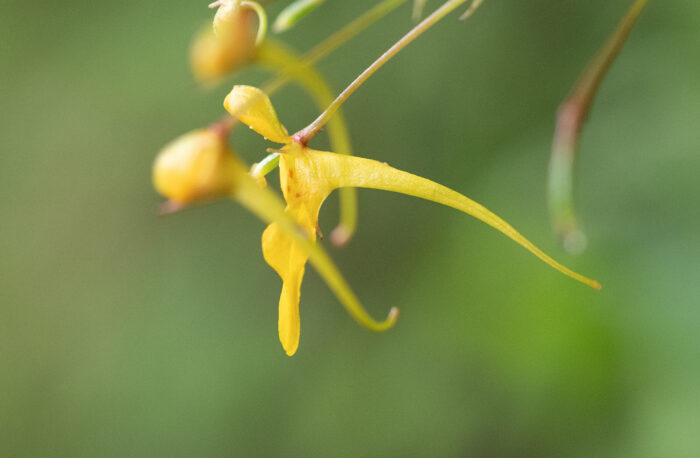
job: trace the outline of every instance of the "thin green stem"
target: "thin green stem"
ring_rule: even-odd
[[[296,0],[291,3],[279,13],[273,25],[273,31],[276,33],[281,33],[293,27],[299,21],[309,14],[323,3],[326,0]]]
[[[376,60],[355,79],[328,107],[320,116],[305,128],[298,132],[294,136],[295,140],[305,146],[311,138],[323,127],[345,101],[370,77],[387,62],[399,52],[424,32],[461,5],[469,0],[449,0],[429,16],[417,25]]]
[[[428,0],[414,0],[413,11],[412,16],[415,22],[419,21],[422,16],[423,10],[427,1]]]
[[[473,0],[471,4],[467,10],[463,14],[459,19],[463,21],[467,19],[473,15],[476,10],[483,2],[483,0]]]
[[[593,102],[602,81],[622,49],[647,0],[636,0],[631,7],[612,35],[584,71],[570,93],[560,106],[558,111],[549,168],[548,187],[548,198],[553,227],[565,250],[572,254],[578,254],[585,249],[586,237],[580,226],[574,209],[573,182],[575,155],[583,124],[587,118]]]
[[[254,178],[261,178],[265,176],[277,167],[279,163],[280,157],[280,153],[272,153],[267,156],[261,161],[253,166],[249,174]]]
[[[314,47],[305,55],[303,60],[307,64],[311,64],[316,62],[323,58],[358,34],[369,26],[389,13],[405,2],[407,0],[384,0],[376,5],[329,37]]]

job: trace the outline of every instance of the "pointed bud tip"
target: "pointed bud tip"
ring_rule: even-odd
[[[182,211],[186,206],[183,204],[169,199],[162,203],[158,208],[157,212],[158,216],[164,216],[173,214]]]
[[[330,238],[332,244],[337,247],[342,247],[346,245],[349,241],[352,234],[350,230],[346,227],[342,225],[338,225],[331,233]]]
[[[387,321],[391,322],[393,324],[396,322],[399,316],[400,312],[398,308],[399,307],[392,307],[389,312],[388,316],[387,317]]]

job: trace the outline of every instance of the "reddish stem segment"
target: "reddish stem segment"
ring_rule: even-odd
[[[574,210],[573,197],[573,169],[576,150],[583,123],[586,121],[596,94],[603,79],[623,47],[647,0],[636,0],[613,34],[586,68],[568,96],[559,107],[549,168],[548,188],[550,212],[555,233],[560,239],[565,250],[573,254],[581,253],[585,247],[585,235],[581,230]]]

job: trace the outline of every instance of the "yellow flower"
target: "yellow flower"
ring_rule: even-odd
[[[328,51],[328,46],[319,48],[326,51],[316,53],[315,58],[303,59],[288,48],[271,40],[265,40],[267,24],[266,14],[263,8],[257,2],[246,0],[219,0],[209,5],[218,8],[211,27],[207,27],[198,34],[191,48],[191,66],[196,79],[202,83],[215,83],[226,75],[252,63],[256,63],[279,72],[278,78],[272,83],[272,87],[279,87],[288,78],[295,80],[301,87],[307,91],[322,110],[333,101],[332,92],[324,79],[313,67],[313,61],[319,58],[322,53]],[[331,239],[335,245],[340,246],[346,244],[355,232],[357,221],[357,199],[355,189],[347,188],[340,192],[340,223],[331,233]],[[343,154],[353,154],[346,124],[342,116],[339,112],[328,124],[328,134],[333,150]],[[258,22],[257,35],[254,39],[253,13],[257,14]],[[260,182],[264,184],[264,177],[258,177]]]
[[[234,116],[264,137],[274,142],[284,144],[280,152],[279,168],[282,192],[287,204],[286,212],[302,227],[310,240],[315,241],[319,210],[324,201],[333,190],[346,187],[358,187],[379,189],[401,193],[436,202],[456,209],[473,216],[490,225],[523,246],[552,267],[567,275],[596,289],[600,289],[600,284],[578,274],[559,264],[526,239],[505,221],[478,203],[446,187],[426,179],[391,167],[378,161],[310,149],[296,141],[278,120],[276,113],[267,95],[260,90],[250,86],[235,86],[225,100],[224,106]],[[279,336],[283,347],[288,355],[293,355],[298,347],[300,331],[299,307],[300,289],[308,253],[275,222],[269,225],[262,235],[262,247],[265,260],[282,277],[283,285],[279,305]]]
[[[176,139],[164,147],[155,160],[153,168],[153,180],[156,190],[171,201],[176,209],[188,204],[229,196],[267,223],[273,223],[278,236],[294,242],[295,260],[300,256],[310,261],[342,304],[355,319],[368,328],[379,331],[391,328],[398,316],[398,310],[392,307],[386,320],[379,322],[368,315],[332,261],[323,249],[312,242],[314,234],[307,231],[305,226],[301,227],[285,210],[285,206],[277,195],[264,187],[259,178],[250,177],[247,166],[226,144],[224,130],[214,127],[190,132]]]

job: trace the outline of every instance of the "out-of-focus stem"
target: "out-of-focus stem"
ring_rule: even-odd
[[[376,5],[320,43],[307,53],[303,59],[306,63],[311,64],[316,62],[326,56],[358,34],[372,24],[405,2],[407,0],[384,0]]]
[[[588,116],[595,96],[603,79],[623,47],[647,0],[636,0],[613,34],[586,68],[573,88],[558,110],[549,168],[548,191],[550,213],[554,231],[566,251],[572,254],[579,254],[585,249],[586,237],[581,229],[574,209],[573,186],[573,171],[577,146],[582,127]]]
[[[423,10],[427,1],[428,0],[414,0],[413,11],[412,16],[414,20],[415,21],[419,21],[422,15]]]
[[[328,107],[320,116],[305,128],[298,132],[294,136],[295,140],[305,146],[311,138],[324,126],[346,100],[370,77],[387,62],[399,52],[419,36],[455,9],[469,0],[448,0],[433,13],[417,25],[376,60],[355,79]]]
[[[295,26],[297,22],[298,22],[321,5],[326,0],[294,0],[284,8],[278,15],[273,25],[273,31],[276,33],[281,33]]]
[[[462,22],[472,16],[477,9],[483,2],[483,0],[473,0],[469,7],[459,18]]]

